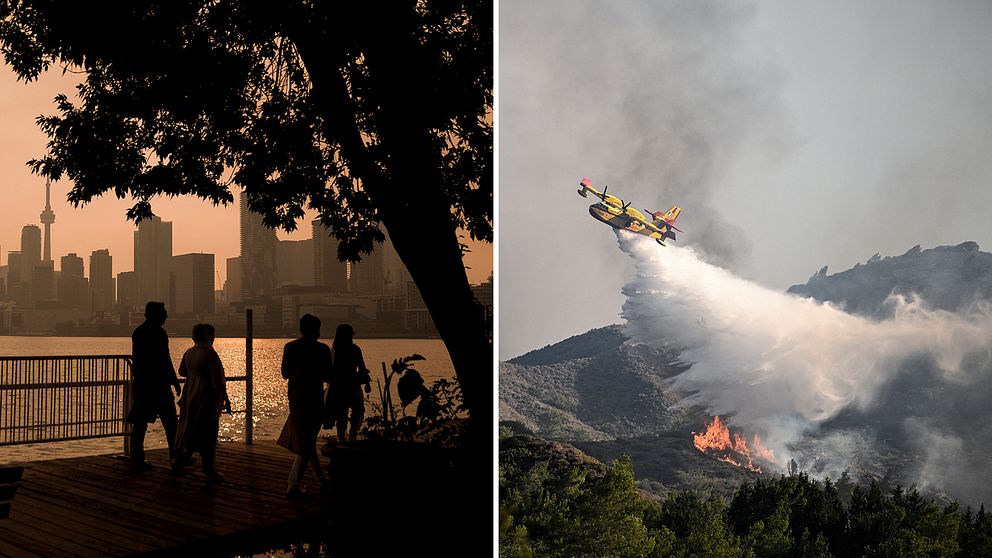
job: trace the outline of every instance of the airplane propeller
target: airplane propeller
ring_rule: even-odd
[[[631,204],[631,202],[623,203],[622,199],[621,202],[622,206],[622,210],[626,211],[626,210]]]
[[[608,185],[604,185],[603,191],[600,194],[601,199],[604,201],[605,201],[607,196],[606,193],[608,189]]]

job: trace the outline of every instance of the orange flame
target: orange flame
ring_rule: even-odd
[[[695,447],[702,452],[712,456],[719,460],[760,473],[762,472],[761,467],[754,463],[756,459],[772,463],[776,463],[773,452],[763,446],[759,435],[755,434],[752,438],[752,443],[750,448],[745,437],[742,433],[732,433],[721,420],[718,415],[708,424],[705,433],[692,433]]]

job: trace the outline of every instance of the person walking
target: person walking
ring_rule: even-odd
[[[131,467],[137,471],[143,471],[151,468],[151,464],[145,460],[144,440],[148,424],[160,418],[165,432],[169,449],[170,461],[175,457],[175,439],[177,420],[175,400],[171,390],[174,389],[177,397],[180,393],[180,384],[171,359],[168,336],[163,327],[168,315],[163,302],[148,301],[145,310],[145,321],[136,328],[132,335],[132,404],[125,421],[132,424],[130,439]]]
[[[320,465],[316,447],[317,438],[322,422],[323,390],[325,381],[329,380],[331,364],[331,350],[327,345],[319,341],[321,321],[315,316],[306,314],[300,318],[301,337],[286,344],[284,348],[281,367],[282,377],[288,380],[289,415],[277,443],[296,454],[288,479],[287,498],[296,499],[302,495],[301,483],[308,463],[324,489],[326,479]]]
[[[353,343],[355,331],[350,324],[340,324],[336,331],[331,353],[332,363],[332,376],[329,388],[329,396],[330,406],[336,418],[337,435],[340,441],[345,441],[346,426],[351,425],[346,439],[355,440],[364,420],[364,395],[361,388],[367,393],[371,392],[371,376],[365,365],[361,348]]]
[[[193,452],[198,452],[202,460],[202,468],[208,484],[218,484],[224,482],[224,477],[215,469],[215,457],[221,411],[231,412],[231,404],[227,393],[224,369],[219,356],[213,347],[215,328],[209,324],[196,324],[192,331],[193,346],[184,353],[179,369],[179,375],[187,379],[179,403],[180,412],[176,437],[176,456],[172,464],[174,472],[181,473],[184,465],[189,462]]]

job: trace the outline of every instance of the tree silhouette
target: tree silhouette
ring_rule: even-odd
[[[355,260],[383,239],[382,224],[413,278],[449,352],[474,423],[486,441],[480,444],[486,452],[491,423],[492,349],[483,312],[471,294],[464,268],[458,229],[482,241],[492,241],[492,5],[482,0],[359,2],[294,1],[280,2],[138,0],[124,4],[44,1],[0,2],[0,52],[21,79],[30,81],[54,64],[84,74],[76,102],[64,94],[56,98],[59,115],[38,119],[49,139],[47,154],[31,162],[34,171],[55,180],[67,175],[74,184],[68,198],[76,207],[108,192],[137,200],[126,215],[135,222],[152,215],[151,199],[155,194],[196,196],[215,204],[233,202],[232,188],[243,189],[250,209],[262,215],[265,225],[292,230],[309,207],[341,242],[338,258]]]

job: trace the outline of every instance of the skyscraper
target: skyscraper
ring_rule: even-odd
[[[35,266],[39,264],[41,260],[41,231],[38,226],[29,224],[22,227],[21,244],[21,272],[23,281],[30,281],[29,277]]]
[[[40,215],[40,222],[45,225],[44,238],[44,248],[43,261],[47,262],[52,261],[51,252],[51,226],[55,221],[55,215],[51,208],[50,201],[50,193],[51,189],[50,180],[46,180],[46,203],[45,208]]]
[[[226,280],[224,286],[226,304],[242,303],[242,280],[241,261],[240,257],[226,258]]]
[[[142,311],[146,302],[141,300],[140,291],[138,286],[136,274],[132,271],[117,273],[117,311],[123,313],[137,311]]]
[[[412,277],[400,258],[387,234],[384,243],[376,248],[377,250],[381,249],[383,253],[383,273],[384,289],[387,294],[398,295],[405,295],[408,282],[412,281]]]
[[[175,279],[175,294],[174,313],[179,314],[193,314],[200,315],[211,314],[215,312],[214,289],[214,254],[190,253],[173,257],[173,272]]]
[[[26,275],[30,279],[31,274],[24,267],[24,259],[19,250],[13,250],[7,253],[7,296],[14,299],[18,306],[29,306],[31,303],[31,284],[24,280]]]
[[[40,228],[36,225],[26,225],[22,228],[21,243],[20,274],[20,281],[25,286],[20,303],[24,305],[29,305],[33,304],[32,290],[30,286],[35,268],[41,263],[41,233]]]
[[[92,312],[110,312],[114,310],[115,294],[115,283],[112,271],[112,257],[107,249],[92,251],[90,258],[90,291]]]
[[[75,253],[70,253],[61,257],[61,266],[60,268],[62,276],[67,276],[84,277],[84,260]]]
[[[170,278],[172,258],[172,222],[162,221],[160,217],[154,216],[149,219],[142,220],[134,234],[134,265],[140,296],[145,301],[158,301],[169,304],[171,292],[170,287]]]
[[[9,297],[14,299],[18,305],[22,306],[26,305],[26,296],[24,286],[22,282],[22,259],[20,251],[10,251],[8,254],[7,289],[7,293]]]
[[[31,272],[31,299],[33,304],[37,305],[42,301],[53,301],[56,299],[55,292],[55,281],[54,262],[49,260],[38,263]]]
[[[22,265],[23,266],[22,272],[29,273],[41,260],[41,231],[38,226],[29,224],[22,227],[21,243]]]
[[[90,301],[88,283],[84,277],[84,259],[73,253],[61,257],[61,263],[60,274],[58,278],[57,297],[65,308],[84,310],[90,310]]]
[[[275,230],[264,226],[261,216],[249,211],[246,197],[243,192],[239,198],[240,220],[240,253],[242,277],[242,300],[249,304],[264,300],[273,295],[276,287],[276,246],[278,241]]]
[[[361,262],[351,262],[348,282],[349,290],[352,294],[363,296],[382,295],[385,291],[384,245],[376,244],[371,254],[363,254]]]
[[[287,285],[306,286],[314,285],[313,261],[314,255],[313,243],[312,239],[305,239],[296,241],[278,240],[276,247],[276,264],[277,286]]]
[[[312,284],[330,289],[341,294],[347,290],[347,267],[345,263],[338,260],[337,253],[340,241],[333,237],[329,237],[329,230],[321,224],[316,218],[312,223],[313,265],[314,280]]]

